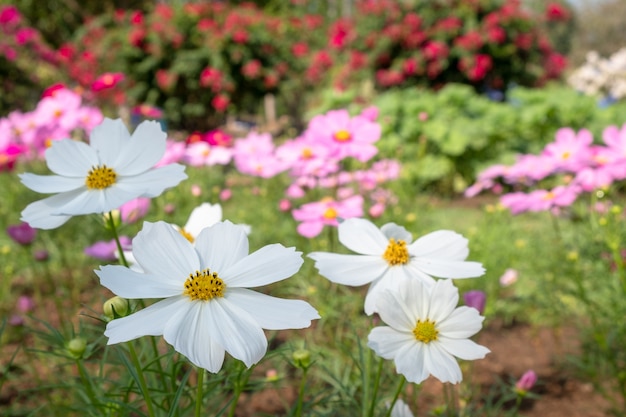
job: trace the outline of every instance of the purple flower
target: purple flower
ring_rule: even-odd
[[[115,239],[107,242],[105,241],[100,241],[84,249],[84,253],[89,256],[105,261],[114,261],[118,259],[117,246]],[[131,239],[125,236],[120,236],[120,242],[123,248],[131,246]]]
[[[21,313],[28,313],[34,309],[35,308],[35,304],[33,298],[29,296],[21,295],[23,296],[19,296],[16,305],[16,309]]]
[[[17,243],[24,246],[30,245],[34,240],[36,236],[36,229],[32,228],[28,223],[23,222],[18,225],[11,225],[7,227],[7,234]]]
[[[485,292],[478,290],[472,290],[463,294],[463,298],[466,306],[474,308],[481,314],[482,314],[485,308],[486,296]]]

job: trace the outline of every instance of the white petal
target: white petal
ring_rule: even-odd
[[[90,145],[97,153],[101,162],[110,167],[117,169],[117,161],[120,156],[120,154],[124,152],[128,142],[131,138],[127,128],[124,124],[121,119],[115,119],[105,118],[102,123],[93,128],[90,134]]]
[[[124,266],[116,265],[109,265],[105,266],[101,266],[99,270],[94,271],[99,278],[102,285],[109,289],[115,294],[122,297],[131,299],[152,298],[165,298],[180,295],[183,291],[183,287],[180,283],[161,275],[152,275],[143,273],[139,273]]]
[[[227,291],[225,298],[240,307],[247,312],[254,318],[263,329],[273,330],[292,329],[300,329],[310,327],[312,319],[320,319],[318,312],[311,305],[304,301],[300,300],[290,300],[273,297],[250,290],[242,288],[234,288]]]
[[[473,308],[465,306],[457,307],[445,320],[437,323],[437,328],[442,336],[450,338],[462,339],[470,337],[477,333],[482,328],[482,324],[484,317],[480,316],[477,310]]]
[[[62,176],[86,178],[89,170],[94,166],[101,165],[96,150],[83,142],[67,139],[63,140],[53,141],[51,147],[45,151],[45,156],[47,164],[50,170],[55,173]]]
[[[118,208],[126,202],[136,197],[136,194],[131,194],[114,186],[101,190],[90,190],[84,187],[73,192],[74,197],[68,201],[63,206],[59,206],[52,214],[69,215],[79,215],[99,213],[104,213]]]
[[[379,356],[385,359],[391,359],[395,358],[400,350],[407,345],[414,344],[418,344],[412,334],[403,333],[386,326],[379,326],[381,327],[376,327],[371,330],[368,337],[368,346]]]
[[[249,251],[249,245],[247,236],[243,227],[234,224],[228,221],[215,224],[199,233],[196,238],[195,243],[195,247],[200,256],[203,268],[209,268],[221,275],[229,267],[247,256]]]
[[[191,304],[186,296],[179,296],[162,300],[130,315],[126,317],[113,320],[108,323],[104,335],[109,337],[108,345],[127,341],[148,335],[157,336],[163,334],[164,328],[173,315],[183,310],[188,309]]]
[[[418,384],[427,379],[430,373],[425,360],[426,347],[423,343],[419,343],[413,339],[413,343],[404,345],[397,353],[394,359],[397,372],[405,376],[407,381]]]
[[[55,175],[39,175],[28,173],[18,175],[24,185],[34,191],[41,193],[57,193],[70,191],[85,186],[85,178],[73,177],[67,177]]]
[[[388,325],[397,330],[411,333],[416,324],[418,319],[423,318],[418,315],[418,311],[415,305],[416,300],[409,291],[413,286],[416,281],[408,277],[404,277],[399,271],[387,276],[376,286],[376,290],[368,293],[367,297],[371,297],[375,298],[374,302],[376,309],[382,320]],[[390,268],[390,272],[395,270],[399,270],[402,268]]]
[[[58,207],[68,202],[76,195],[80,193],[80,191],[57,194],[29,204],[21,213],[21,220],[29,224],[31,227],[41,229],[53,229],[59,227],[69,220],[73,216],[65,215],[58,215],[52,214],[58,210]]]
[[[431,374],[442,382],[459,383],[462,379],[462,375],[461,370],[457,362],[453,356],[444,350],[436,343],[430,343],[424,347],[425,365]]]
[[[364,285],[373,281],[381,277],[387,269],[388,265],[380,255],[369,256],[367,255],[356,255],[338,254],[322,252],[314,252],[307,255],[315,261],[315,266],[321,275],[333,282],[344,285],[357,286]]]
[[[400,399],[398,399],[393,408],[390,417],[414,417],[411,411],[409,406]]]
[[[300,268],[303,262],[302,252],[297,252],[293,247],[287,248],[279,244],[272,244],[264,247],[247,256],[225,270],[222,277],[227,285],[235,287],[256,287],[270,284],[287,278],[295,274]]]
[[[206,304],[210,313],[206,316],[211,333],[211,337],[215,338],[216,342],[223,346],[230,355],[244,362],[248,368],[257,362],[264,356],[267,349],[267,340],[261,328],[255,320],[245,311],[224,298],[218,298]]]
[[[175,350],[183,354],[194,364],[216,374],[221,368],[224,360],[225,350],[212,336],[209,303],[203,302],[191,302],[186,309],[182,309],[173,316],[169,321],[163,332],[164,339],[173,346]]]
[[[126,189],[130,192],[135,192],[139,196],[152,198],[158,196],[166,189],[177,185],[183,180],[188,178],[184,171],[185,167],[179,164],[170,164],[168,165],[151,169],[137,175],[129,176],[121,176],[118,180],[117,185]]]
[[[394,223],[386,223],[381,229],[382,232],[387,239],[395,238],[395,240],[402,240],[409,244],[412,242],[412,237],[411,233],[406,230],[405,228]]]
[[[221,205],[217,204],[213,205],[209,203],[203,203],[192,211],[187,222],[184,227],[185,231],[186,231],[196,238],[203,229],[214,225],[222,220],[222,210]],[[246,255],[248,254],[248,250],[246,250]]]
[[[484,358],[490,351],[489,349],[476,343],[469,339],[452,339],[441,336],[437,341],[431,343],[440,343],[441,348],[450,354],[464,360],[475,360]]]
[[[482,276],[485,272],[485,269],[483,268],[481,263],[475,262],[454,261],[442,260],[425,257],[419,257],[417,258],[412,258],[411,263],[428,275],[443,278],[469,278]]]
[[[466,259],[469,253],[468,244],[468,240],[456,232],[443,230],[433,232],[421,237],[408,247],[410,255],[438,259],[445,259],[453,261],[461,261]]]
[[[132,248],[133,254],[139,265],[149,274],[161,276],[180,283],[181,293],[185,281],[190,274],[201,269],[201,265],[198,256],[190,242],[168,224],[162,221],[155,223],[144,222],[143,228],[132,241]]]
[[[382,256],[388,244],[388,240],[376,226],[368,220],[359,218],[352,218],[341,222],[338,228],[339,241],[349,249],[357,253],[365,255],[373,255]]]
[[[119,155],[116,162],[116,168],[124,175],[135,175],[143,172],[155,166],[163,156],[166,150],[166,141],[167,135],[161,128],[160,123],[156,121],[144,121],[137,127]]]
[[[454,286],[451,280],[438,280],[432,288],[430,296],[428,318],[437,323],[444,321],[454,310],[457,306],[459,299],[458,289]]]

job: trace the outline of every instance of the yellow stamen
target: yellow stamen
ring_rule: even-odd
[[[179,231],[180,234],[187,239],[190,243],[194,243],[195,239],[192,235],[183,228],[180,228]]]
[[[101,165],[103,166],[94,167],[89,171],[85,183],[88,189],[104,189],[109,187],[115,183],[117,178],[117,175],[115,171],[105,165]]]
[[[435,322],[430,320],[429,318],[424,321],[418,320],[416,325],[413,331],[414,337],[419,341],[427,344],[438,339],[438,330],[436,329]]]
[[[352,136],[350,132],[346,130],[340,130],[334,133],[334,139],[339,142],[347,142],[351,140]]]
[[[389,244],[384,252],[383,257],[389,264],[393,266],[401,264],[405,264],[409,262],[409,253],[404,240],[400,240],[396,241],[393,237],[389,239]]]
[[[324,213],[323,212],[323,217],[326,219],[331,220],[336,219],[336,218],[338,214],[336,210],[332,207],[328,207]]]
[[[307,160],[312,158],[313,156],[313,151],[309,148],[308,147],[302,149],[302,159],[303,159]]]
[[[208,268],[207,269],[190,274],[184,285],[185,287],[183,294],[188,296],[192,301],[199,300],[208,301],[216,297],[223,297],[226,286],[221,278],[219,278],[217,272],[211,273]]]

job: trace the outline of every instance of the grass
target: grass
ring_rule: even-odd
[[[22,248],[0,233],[0,246],[2,278],[0,285],[0,313],[7,318],[14,314],[18,295],[34,296],[37,307],[22,327],[3,324],[1,381],[7,389],[0,399],[0,414],[10,416],[38,414],[53,416],[82,415],[141,415],[137,375],[120,373],[127,360],[124,347],[104,347],[103,324],[100,320],[102,303],[113,295],[99,285],[93,270],[102,263],[83,254],[83,249],[98,240],[111,240],[97,215],[74,218],[58,230],[40,231],[33,246]],[[461,293],[474,288],[487,292],[486,320],[522,321],[536,325],[559,325],[581,313],[574,280],[568,279],[570,273],[601,273],[605,267],[597,259],[601,254],[599,242],[581,238],[589,235],[586,224],[554,218],[546,212],[515,217],[497,208],[496,199],[483,200],[483,204],[428,195],[400,181],[390,184],[399,201],[375,223],[397,222],[413,233],[414,238],[439,229],[454,230],[469,238],[471,260],[482,262],[488,272],[481,278],[456,281]],[[266,287],[264,291],[280,297],[307,299],[323,316],[308,330],[268,332],[274,349],[249,375],[234,360],[227,360],[223,374],[208,375],[204,385],[220,394],[206,400],[213,411],[228,407],[227,393],[239,384],[247,391],[269,386],[264,372],[274,368],[284,384],[298,386],[302,370],[293,366],[292,351],[303,348],[310,351],[313,363],[306,380],[305,415],[339,415],[337,410],[375,410],[379,416],[384,414],[384,404],[370,403],[379,361],[363,343],[374,322],[361,311],[365,289],[337,286],[318,275],[308,257],[299,273],[291,279]],[[346,251],[337,241],[336,230],[330,229],[316,239],[307,239],[295,233],[296,223],[288,213],[279,212],[278,204],[287,183],[284,177],[263,180],[243,176],[225,169],[187,168],[188,180],[154,200],[145,221],[163,220],[183,226],[192,209],[203,202],[217,203],[219,193],[226,186],[234,191],[231,199],[221,202],[225,219],[251,225],[250,251],[275,242],[294,247],[306,254],[315,251]],[[184,387],[186,381],[195,381],[196,373],[169,350],[160,338],[142,338],[138,343],[140,361],[150,359],[149,352],[160,352],[161,360],[148,366],[149,381],[155,386],[162,380],[167,388],[155,394],[161,415],[183,415],[194,408],[194,393]],[[29,203],[42,197],[22,186],[14,173],[0,173],[0,186],[4,191],[0,214],[1,229],[19,222],[19,212]],[[68,354],[68,342],[78,337],[88,342],[86,360]],[[502,288],[498,279],[508,267],[519,270],[519,282],[512,288]],[[392,392],[397,380],[392,366],[385,364],[380,386]],[[141,229],[141,223],[123,226],[120,233],[132,237]],[[34,262],[33,252],[44,249],[50,253],[48,262]],[[603,297],[587,279],[583,284],[591,297]],[[42,166],[20,166],[16,171],[46,172]],[[474,407],[482,401],[471,392],[468,397]],[[192,185],[200,186],[201,196],[192,195]],[[170,215],[163,212],[166,204],[176,207]],[[97,408],[82,405],[107,400]],[[84,378],[83,370],[93,376]],[[580,258],[591,260],[581,264]]]

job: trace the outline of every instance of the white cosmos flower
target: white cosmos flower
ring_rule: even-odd
[[[100,125],[94,128],[90,135],[90,144],[68,139],[56,141],[44,152],[48,167],[55,175],[44,176],[27,173],[19,175],[23,184],[36,192],[57,194],[30,204],[22,212],[22,219],[32,227],[43,229],[52,229],[60,226],[73,216],[87,214],[108,212],[137,197],[156,197],[165,189],[176,185],[187,177],[183,165],[175,164],[154,168],[166,151],[166,133],[162,131],[157,121],[147,121],[140,124],[131,136],[121,120],[105,119]]]
[[[222,221],[222,208],[220,204],[203,203],[200,205],[193,209],[185,225],[182,227],[175,225],[174,226],[180,233],[193,243],[202,230],[215,224]],[[251,226],[241,224],[248,235],[251,230]]]
[[[398,399],[392,408],[390,416],[393,417],[414,417],[414,416],[409,407],[403,400],[399,399]],[[387,404],[387,407],[389,407],[389,404]]]
[[[301,253],[278,244],[268,245],[249,255],[248,240],[243,228],[227,221],[218,223],[201,231],[193,245],[169,224],[164,222],[144,223],[143,230],[132,240],[133,254],[143,272],[138,272],[119,265],[102,266],[95,271],[103,285],[119,296],[130,299],[159,298],[163,299],[129,316],[108,322],[105,333],[111,345],[147,335],[163,335],[164,339],[196,365],[215,373],[222,368],[225,352],[242,361],[249,367],[260,360],[266,352],[267,342],[263,330],[296,329],[308,327],[313,319],[319,318],[317,311],[304,301],[275,298],[249,289],[270,284],[287,278],[298,271],[303,262]]]
[[[469,252],[467,239],[452,231],[443,230],[432,232],[412,242],[412,236],[405,228],[392,223],[385,224],[380,230],[367,219],[351,218],[340,223],[338,228],[339,240],[343,245],[357,254],[339,254],[320,252],[313,252],[307,256],[315,260],[315,265],[321,275],[334,282],[345,285],[358,286],[371,283],[365,301],[365,313],[370,315],[376,312],[376,299],[381,292],[407,279],[419,280],[429,285],[435,282],[433,277],[446,278],[466,278],[482,276],[485,271],[479,262],[465,262]]]
[[[382,358],[394,360],[397,372],[405,376],[408,381],[421,384],[430,374],[443,382],[457,383],[462,380],[462,372],[454,356],[466,360],[482,359],[490,350],[468,339],[481,329],[484,317],[480,316],[477,310],[466,306],[456,307],[459,299],[458,290],[450,280],[438,280],[432,287],[417,280],[406,280],[396,288],[387,290],[379,296],[377,302],[378,312],[382,320],[388,325],[374,328],[369,334],[368,345]]]

